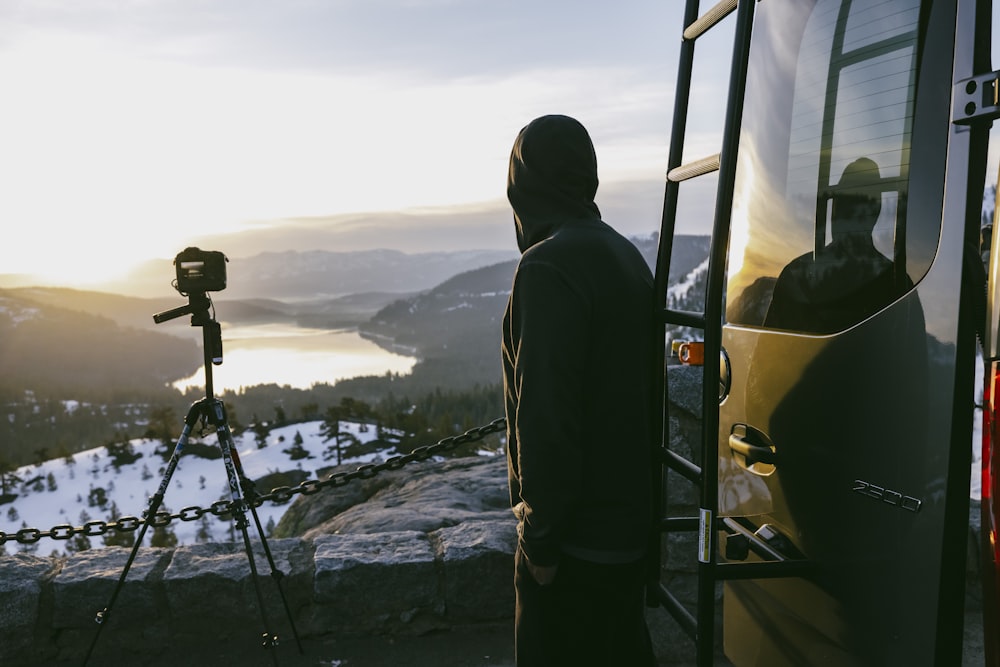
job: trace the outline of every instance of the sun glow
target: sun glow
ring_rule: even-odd
[[[609,71],[595,78],[594,70],[531,71],[496,79],[412,80],[397,73],[373,76],[196,65],[190,60],[166,60],[100,37],[21,30],[5,49],[0,68],[5,103],[0,106],[0,182],[4,183],[0,217],[11,234],[0,249],[0,274],[26,273],[71,285],[97,283],[123,275],[132,265],[150,258],[169,258],[200,237],[233,233],[270,221],[366,212],[469,205],[502,198],[509,146],[518,129],[534,115],[575,106],[602,147],[602,179],[610,183],[617,173],[653,166],[662,146],[620,135],[622,109],[594,107],[591,80],[603,81],[601,99],[627,99],[645,114],[664,105],[664,90],[632,81],[628,73]],[[588,102],[572,102],[586,89]]]

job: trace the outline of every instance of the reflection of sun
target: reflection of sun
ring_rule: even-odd
[[[223,331],[224,363],[212,371],[214,390],[238,390],[260,384],[286,385],[301,389],[308,389],[318,382],[334,383],[339,380],[366,375],[381,375],[387,372],[404,374],[411,371],[416,359],[387,351],[354,332],[324,332],[317,334],[296,334],[284,337],[265,336],[260,338],[249,336],[252,330],[245,330],[232,336]],[[175,382],[173,386],[182,390],[193,387],[203,387],[205,383],[204,367],[191,376]]]
[[[746,249],[749,243],[749,219],[744,208],[734,208],[732,214],[729,247],[729,257],[728,270],[730,275],[734,276],[740,272],[744,265]]]
[[[731,217],[728,262],[728,272],[731,277],[737,276],[743,267],[746,251],[750,238],[750,220],[748,207],[752,197],[755,178],[753,160],[749,159],[740,160],[741,173],[737,185],[737,189],[734,193]]]

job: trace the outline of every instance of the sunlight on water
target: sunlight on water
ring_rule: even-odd
[[[339,380],[365,375],[382,375],[388,371],[395,373],[408,373],[416,362],[415,358],[389,352],[360,336],[357,331],[332,331],[268,325],[256,327],[240,327],[228,331],[223,327],[224,364],[212,368],[213,384],[216,392],[269,383],[307,389],[316,383],[333,383]],[[204,386],[204,368],[172,385],[179,389]]]

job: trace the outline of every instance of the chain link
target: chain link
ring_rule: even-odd
[[[381,463],[371,463],[363,465],[351,472],[337,472],[329,474],[324,480],[308,479],[293,487],[284,486],[275,488],[265,494],[255,494],[245,501],[256,508],[268,501],[278,505],[288,503],[296,494],[313,495],[324,489],[343,487],[357,480],[372,479],[382,472],[398,470],[413,462],[422,462],[463,445],[479,441],[490,435],[506,430],[506,419],[498,418],[488,424],[471,429],[460,435],[447,437],[432,445],[418,447],[408,454],[394,456]],[[123,516],[111,521],[90,521],[77,527],[67,524],[57,525],[46,531],[35,528],[23,528],[12,534],[0,531],[0,545],[11,542],[28,545],[34,544],[45,538],[57,540],[68,540],[77,534],[91,537],[105,535],[109,530],[121,533],[136,531],[146,520],[147,512],[143,512],[142,518],[131,516]],[[163,527],[175,520],[186,521],[196,521],[208,513],[225,520],[231,517],[236,501],[215,501],[210,507],[188,506],[175,513],[161,511],[156,513],[150,522],[153,527]]]

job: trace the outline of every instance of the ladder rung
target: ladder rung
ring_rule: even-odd
[[[699,466],[684,458],[669,449],[665,448],[661,450],[664,463],[690,481],[696,484],[701,484],[701,479],[702,471]]]
[[[687,532],[700,530],[701,526],[701,522],[700,517],[668,517],[661,520],[660,525],[661,532]]]
[[[656,597],[659,604],[665,608],[677,622],[685,633],[692,637],[697,636],[697,623],[694,617],[680,602],[673,594],[664,587],[662,583],[660,583],[652,589]]]
[[[690,327],[701,329],[705,329],[705,317],[703,313],[694,312],[669,309],[663,309],[662,314],[664,323]]]
[[[683,38],[686,40],[693,40],[717,24],[737,8],[737,0],[721,0],[717,4],[696,20],[683,31]]]
[[[672,182],[680,182],[712,172],[718,171],[720,167],[720,155],[719,153],[681,165],[670,170],[667,175],[667,179]]]
[[[814,562],[807,560],[787,560],[783,561],[747,562],[728,562],[716,564],[717,580],[768,579],[790,577],[808,577],[815,574],[817,569]]]
[[[722,525],[729,530],[742,535],[747,539],[751,550],[766,561],[779,561],[788,560],[781,552],[773,548],[752,531],[731,517],[723,517],[721,520]]]

